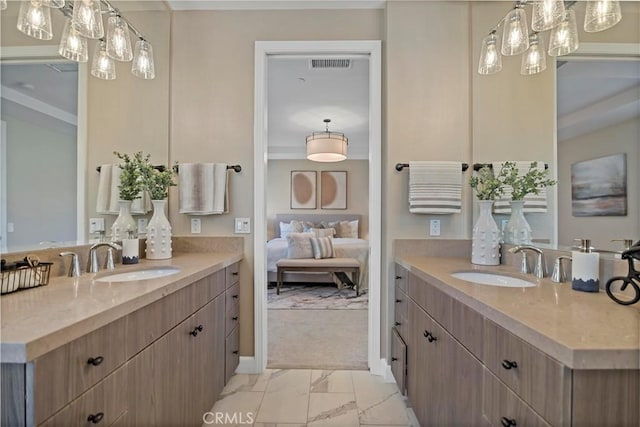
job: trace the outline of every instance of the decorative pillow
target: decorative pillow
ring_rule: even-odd
[[[297,233],[289,233],[287,237],[288,246],[287,257],[291,259],[309,258],[313,258],[313,253],[310,239],[315,237],[315,234],[311,233]]]
[[[311,228],[309,231],[315,234],[315,237],[333,237],[335,234],[335,229],[333,228]]]
[[[310,241],[312,248],[313,256],[315,259],[334,258],[335,254],[332,239],[331,237],[319,237],[315,238],[311,238]]]
[[[307,221],[302,221],[301,224],[303,229],[301,230],[304,232],[312,232],[312,229],[317,228],[324,228],[319,224],[315,224],[311,222]]]
[[[321,224],[323,228],[333,228],[335,231],[334,237],[337,238],[343,237],[340,234],[340,221],[332,221],[328,222],[322,221]]]
[[[354,220],[352,221],[340,221],[339,227],[339,231],[338,233],[341,238],[358,238],[358,232],[359,220]]]
[[[289,223],[280,222],[280,237],[283,238],[287,238],[288,234],[293,233],[299,233],[303,231],[302,223],[299,221],[293,220]]]

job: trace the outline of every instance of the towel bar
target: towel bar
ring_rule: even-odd
[[[230,169],[234,170],[234,172],[238,173],[242,171],[242,169],[241,165],[227,165],[227,170],[231,170]],[[178,169],[179,165],[174,165],[173,168],[176,173],[178,173]]]
[[[492,164],[475,163],[473,166],[474,171],[479,171],[482,167],[486,166],[490,168],[492,168]],[[549,169],[549,165],[545,163],[545,169]]]
[[[409,168],[409,164],[407,163],[398,163],[394,166],[397,171],[401,171],[405,168]],[[469,167],[470,166],[466,163],[462,163],[462,171],[466,171]]]
[[[153,167],[157,170],[161,172],[162,172],[166,169],[164,165],[158,165]],[[96,169],[96,170],[99,174],[101,171],[101,166],[97,166]]]

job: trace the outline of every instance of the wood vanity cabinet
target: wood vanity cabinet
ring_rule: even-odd
[[[231,337],[238,337],[238,326],[227,333],[226,315],[238,307],[227,306],[229,298],[237,305],[237,298],[226,295],[230,288],[236,291],[238,263],[195,282],[161,299],[50,352],[27,364],[2,364],[3,382],[2,425],[13,426],[33,425],[58,426],[89,425],[93,423],[118,426],[148,425],[201,426],[203,413],[209,411],[237,366],[238,355],[226,348]],[[238,349],[237,338],[231,338],[234,348]]]

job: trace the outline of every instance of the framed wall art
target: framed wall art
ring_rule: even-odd
[[[321,171],[321,209],[347,209],[347,171]]]
[[[627,181],[626,154],[617,154],[589,160],[578,162],[571,165],[571,183],[572,213],[574,217],[597,216],[627,216]]]
[[[291,171],[290,205],[291,209],[316,209],[317,204],[316,199],[316,181],[317,171]]]

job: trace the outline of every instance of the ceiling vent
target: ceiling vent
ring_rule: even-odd
[[[326,58],[322,59],[310,59],[310,65],[311,69],[349,69],[351,65],[351,59],[345,58]]]

